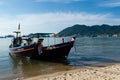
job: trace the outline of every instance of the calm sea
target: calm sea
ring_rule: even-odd
[[[52,73],[62,71],[68,70],[80,67],[91,66],[104,66],[108,64],[119,63],[120,63],[120,38],[116,37],[101,37],[97,38],[87,37],[79,37],[81,38],[77,38],[73,48],[72,48],[68,57],[67,63],[61,62],[51,62],[35,60],[32,60],[28,58],[18,57],[14,57],[9,55],[9,48],[8,48],[11,41],[11,38],[1,38],[0,41],[0,80],[10,80],[18,78],[25,78],[40,75]],[[60,43],[61,41],[60,37],[59,39],[49,39],[49,42],[47,38],[46,40],[45,38],[44,45],[48,45],[56,43]],[[65,39],[66,41],[71,38],[67,38]]]

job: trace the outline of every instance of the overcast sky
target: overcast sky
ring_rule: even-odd
[[[95,25],[107,24],[112,25],[120,25],[120,0],[0,0],[0,35],[12,34],[13,31],[17,29],[19,22],[21,26],[21,28],[22,34],[26,34],[38,32],[52,32],[57,33],[63,29],[67,27],[71,26],[75,24]]]

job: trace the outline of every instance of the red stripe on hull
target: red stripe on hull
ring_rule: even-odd
[[[19,53],[27,51],[34,50],[34,48],[30,48],[28,49],[22,49],[14,50],[10,50],[11,53]]]

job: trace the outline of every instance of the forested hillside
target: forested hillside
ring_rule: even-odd
[[[120,25],[114,25],[112,26],[104,24],[102,25],[96,25],[92,26],[80,25],[76,24],[78,25],[75,25],[71,27],[69,27],[63,30],[58,33],[60,37],[61,36],[70,36],[74,35],[79,36],[92,36],[92,37],[100,35],[107,35],[111,36],[115,34],[118,35],[120,35]]]

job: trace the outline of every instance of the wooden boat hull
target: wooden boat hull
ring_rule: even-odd
[[[34,50],[37,50],[35,48],[36,44],[33,44],[29,46],[24,46],[12,48],[10,48],[10,52],[11,54],[15,54],[27,57],[31,57],[33,59],[54,59],[63,58],[67,58],[68,55],[72,47],[73,47],[74,41],[70,41],[70,42],[63,43],[50,46],[44,47],[42,49],[42,53],[38,54],[40,53],[36,53],[38,52]]]
[[[52,59],[50,58],[55,59],[64,58],[68,58],[66,57],[68,56],[70,51],[73,46],[73,43],[75,42],[69,42],[65,43],[52,46],[49,48],[44,47],[43,49],[43,53],[41,53],[38,57],[38,58],[43,59]]]
[[[34,51],[34,45],[36,44],[33,44],[29,46],[23,46],[11,48],[9,48],[9,53],[13,55],[19,55],[27,57],[31,57],[33,55]]]

